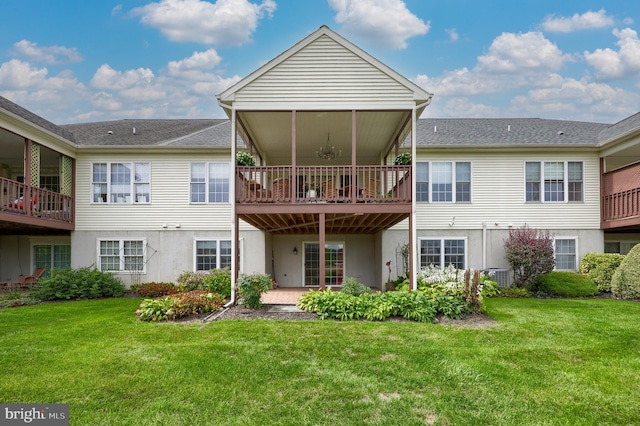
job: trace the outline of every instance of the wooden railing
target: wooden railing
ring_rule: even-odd
[[[69,223],[73,223],[74,219],[73,197],[64,195],[48,190],[30,186],[19,182],[4,178],[0,178],[0,211],[7,212],[32,217],[36,217]]]
[[[640,217],[640,163],[634,163],[619,169],[602,174],[602,198],[601,202],[602,210],[601,216],[603,222],[630,218],[635,217]]]
[[[273,166],[237,167],[236,190],[236,202],[241,203],[283,203],[314,202],[342,202],[411,203],[411,165],[395,166],[297,166],[294,173],[292,166]]]

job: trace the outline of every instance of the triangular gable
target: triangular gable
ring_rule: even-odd
[[[302,109],[325,108],[395,108],[402,109],[416,105],[428,104],[432,95],[368,54],[325,26],[323,26],[242,80],[217,96],[220,104],[233,105],[241,109],[276,109],[282,107]]]

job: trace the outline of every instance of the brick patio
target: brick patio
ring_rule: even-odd
[[[295,305],[297,301],[300,296],[309,290],[306,288],[281,288],[267,291],[262,297],[261,300],[263,304],[286,305]]]

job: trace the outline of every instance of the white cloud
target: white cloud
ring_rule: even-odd
[[[191,57],[178,61],[170,61],[168,65],[169,73],[174,74],[181,72],[192,71],[211,70],[220,63],[221,59],[220,57],[214,49],[210,49],[203,52],[195,52]]]
[[[613,33],[619,40],[615,44],[619,47],[618,51],[608,48],[602,49],[598,49],[591,53],[584,52],[585,61],[596,70],[596,77],[605,80],[610,80],[628,77],[640,74],[640,43],[637,32],[629,28],[621,30],[614,30]]]
[[[83,59],[76,48],[69,48],[61,46],[38,46],[36,43],[25,40],[18,41],[14,45],[13,55],[18,57],[27,59],[33,61],[49,64],[57,64],[81,62]]]
[[[362,39],[367,39],[378,47],[390,49],[403,49],[407,47],[407,40],[412,37],[427,34],[430,28],[430,22],[426,23],[408,10],[405,3],[400,0],[329,0],[329,4],[337,13],[335,19],[337,23],[342,25],[341,32],[348,36],[352,36]]]
[[[152,71],[148,69],[142,68],[135,70],[128,70],[124,72],[116,71],[107,64],[103,64],[95,73],[91,81],[91,86],[97,89],[110,90],[121,90],[130,88],[135,86],[146,85],[150,84],[154,78],[154,75]]]
[[[541,25],[543,30],[551,32],[567,33],[581,30],[606,28],[614,25],[614,18],[606,14],[606,10],[602,9],[596,12],[592,11],[585,12],[584,14],[575,14],[571,17],[556,17],[555,15],[551,15],[546,18]]]
[[[28,63],[15,59],[13,59],[0,65],[0,88],[7,89],[11,89],[36,88],[44,82],[48,73],[47,68],[34,68]]]
[[[487,54],[478,58],[478,68],[486,72],[507,73],[515,73],[558,70],[564,63],[571,60],[571,56],[563,53],[556,45],[547,39],[539,32],[529,32],[524,34],[504,33],[497,37],[491,45]]]
[[[450,41],[453,42],[457,41],[459,39],[459,35],[456,30],[455,28],[451,29],[447,29],[445,30],[449,36]]]
[[[251,40],[251,36],[257,27],[258,20],[266,15],[271,16],[276,8],[275,0],[264,0],[259,4],[252,3],[247,0],[218,0],[213,4],[209,2],[200,0],[162,0],[133,10],[132,15],[141,16],[140,20],[144,24],[158,29],[170,40],[180,42],[197,42],[210,45],[222,45],[227,46],[240,45]]]

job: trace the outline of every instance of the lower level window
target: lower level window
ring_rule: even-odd
[[[465,269],[466,265],[466,241],[463,239],[449,239],[444,238],[440,239],[424,239],[420,240],[420,263],[421,269],[431,265],[443,268],[447,266],[452,265],[458,269]]]
[[[107,272],[139,272],[144,271],[145,261],[145,248],[146,244],[144,240],[99,240],[99,270]]]
[[[556,263],[555,270],[564,270],[573,271],[577,270],[577,248],[576,239],[558,239],[560,238],[554,240],[555,263]]]
[[[215,269],[231,268],[232,253],[231,242],[230,240],[197,240],[195,246],[195,271],[209,271]]]
[[[604,247],[604,253],[616,253],[624,255],[628,254],[628,252],[639,242],[605,242]]]
[[[49,271],[53,269],[60,269],[69,268],[71,265],[71,245],[52,245],[47,244],[43,245],[33,245],[33,260],[34,262],[33,269],[42,267],[46,268],[44,273],[48,276]]]

